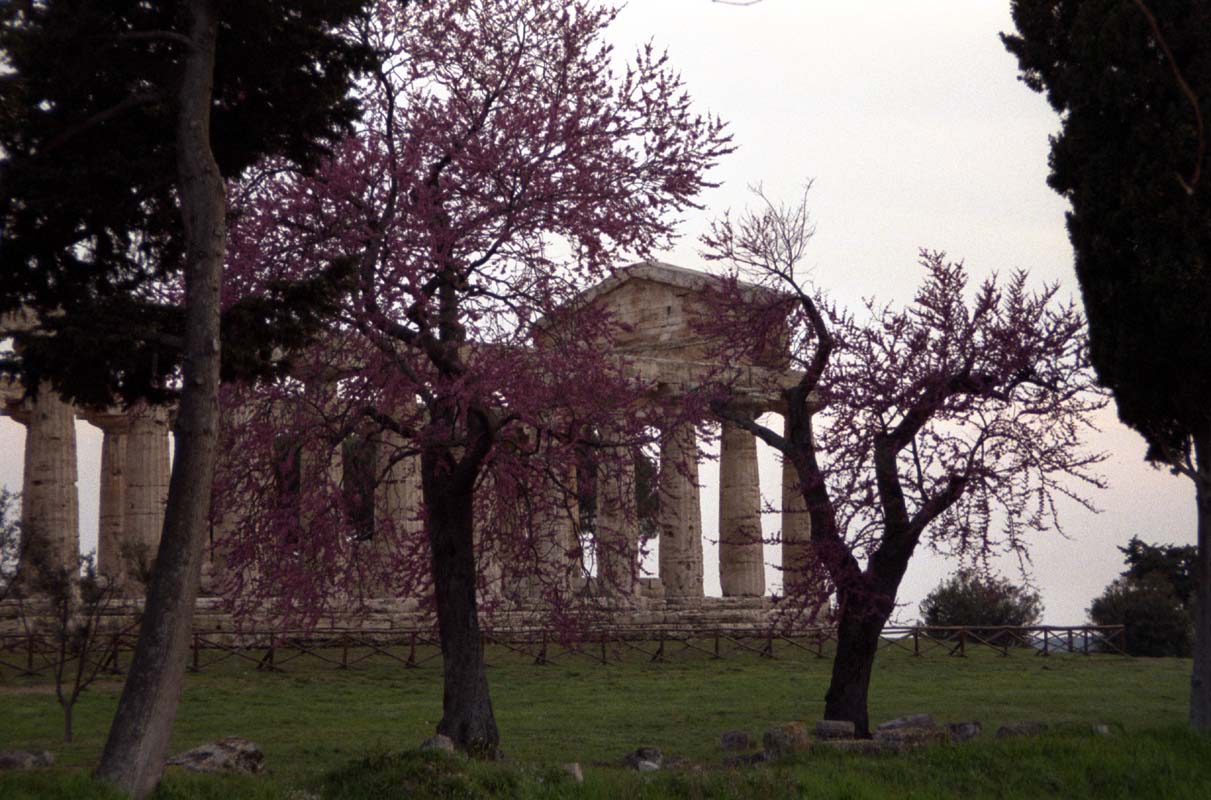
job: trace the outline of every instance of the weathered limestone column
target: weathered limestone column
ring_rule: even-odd
[[[742,596],[762,596],[765,592],[763,545],[760,514],[761,503],[756,444],[753,434],[728,422],[723,422],[720,449],[720,470],[719,513],[720,529],[719,564],[722,592],[725,597]]]
[[[605,591],[625,595],[635,594],[638,587],[638,535],[635,502],[635,476],[634,465],[628,453],[610,464],[598,466],[596,482],[597,496],[596,529],[595,534],[598,581]]]
[[[660,458],[659,533],[659,574],[667,598],[697,599],[703,597],[703,562],[701,513],[699,493],[696,437],[692,426],[683,426],[663,437]]]
[[[39,549],[49,568],[75,570],[78,564],[79,550],[76,440],[74,424],[75,416],[72,406],[60,398],[48,384],[44,384],[33,399],[10,405],[9,412],[14,419],[27,427],[24,456],[22,519],[30,547]]]
[[[548,486],[544,493],[543,506],[535,515],[535,563],[531,566],[534,573],[527,588],[528,596],[537,600],[544,591],[554,591],[561,595],[569,595],[576,587],[576,581],[581,575],[581,559],[579,538],[577,534],[578,507],[575,498],[575,471],[565,486]]]
[[[124,521],[126,509],[126,452],[129,423],[128,415],[115,410],[106,412],[89,412],[84,415],[88,422],[101,429],[103,433],[100,474],[100,495],[98,521],[98,571],[109,578],[115,586],[123,584],[127,578],[126,567],[121,550],[124,537]]]
[[[125,575],[130,576],[151,565],[156,555],[162,530],[169,483],[169,420],[167,410],[161,407],[147,407],[131,411],[125,451],[125,512],[123,516],[124,536],[120,548],[126,567]]]
[[[782,458],[782,557],[784,594],[804,596],[813,590],[813,559],[810,542],[811,524],[801,489],[798,473],[789,458]],[[784,436],[790,436],[784,421]]]
[[[420,515],[422,504],[422,491],[419,455],[405,454],[400,459],[401,450],[411,445],[404,438],[391,431],[383,431],[379,436],[376,451],[378,483],[375,489],[375,513],[376,519],[373,546],[376,553],[382,558],[404,540],[423,536],[424,523]]]
[[[301,412],[304,416],[300,454],[299,495],[301,527],[305,530],[329,505],[334,498],[332,493],[341,483],[343,473],[341,444],[332,442],[325,419],[335,406],[337,399],[337,386],[332,382],[317,380],[307,384],[305,391],[305,405]]]

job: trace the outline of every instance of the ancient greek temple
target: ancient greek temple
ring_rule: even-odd
[[[99,570],[121,585],[154,554],[162,525],[168,485],[171,412],[155,408],[89,410],[75,408],[48,390],[29,396],[20,385],[0,384],[0,411],[26,428],[24,453],[4,453],[4,458],[23,458],[22,517],[25,529],[55,564],[74,565],[79,553],[78,469],[75,424],[79,418],[102,431],[97,557]],[[624,539],[597,568],[636,576],[622,591],[632,593],[637,602],[678,607],[703,603],[704,595],[704,539],[695,432],[689,427],[662,435],[661,464],[682,466],[659,469],[658,568],[649,576],[634,568],[640,552],[640,535],[626,495],[635,482],[634,474],[615,475],[597,495],[599,530]],[[685,391],[704,375],[704,345],[689,323],[710,277],[702,273],[652,261],[626,267],[584,294],[583,302],[603,305],[622,326],[616,346],[627,367],[671,394]],[[724,598],[748,598],[759,604],[766,594],[766,547],[780,546],[785,581],[801,580],[809,531],[792,468],[783,466],[780,543],[772,546],[762,538],[762,501],[755,436],[738,426],[723,423],[719,443],[718,533],[708,532],[708,541],[718,541],[719,581]],[[420,496],[418,471],[405,461],[374,488],[375,513],[413,518]],[[751,391],[741,383],[736,390],[753,416],[782,412],[772,383],[795,380],[795,375],[772,376],[761,365],[739,365],[751,373]],[[202,591],[216,584],[221,548],[211,548]]]

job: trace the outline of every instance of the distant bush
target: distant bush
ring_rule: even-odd
[[[1026,587],[1016,585],[1004,577],[982,573],[973,569],[964,569],[941,583],[928,594],[920,606],[923,624],[929,626],[960,626],[971,629],[976,635],[990,640],[1003,641],[1006,635],[988,628],[1008,626],[1018,627],[1038,624],[1044,608],[1039,594]]]
[[[1133,656],[1188,656],[1192,653],[1193,635],[1192,616],[1171,583],[1160,574],[1151,573],[1141,578],[1119,577],[1107,587],[1103,594],[1094,600],[1088,611],[1091,621],[1098,625],[1125,625],[1125,650]]]

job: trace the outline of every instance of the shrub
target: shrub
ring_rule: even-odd
[[[1125,625],[1125,649],[1132,656],[1187,656],[1191,654],[1193,638],[1192,617],[1169,581],[1155,572],[1139,579],[1118,578],[1107,587],[1102,595],[1094,600],[1087,613],[1095,625]]]
[[[974,634],[991,641],[1005,640],[1005,632],[987,629],[1008,626],[1017,627],[1037,624],[1042,615],[1043,607],[1039,594],[1026,587],[1015,585],[1004,577],[982,573],[974,569],[963,569],[934,588],[921,603],[920,610],[924,624],[928,626],[960,626],[971,629]]]

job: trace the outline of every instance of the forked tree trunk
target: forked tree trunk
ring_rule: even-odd
[[[443,663],[443,715],[436,731],[451,738],[460,749],[477,756],[495,758],[500,741],[492,709],[484,664],[483,644],[477,615],[476,574],[473,529],[473,495],[471,491],[459,491],[455,485],[437,474],[430,458],[424,458],[422,466],[423,489],[432,559],[435,596]]]
[[[177,136],[178,185],[186,245],[185,288],[185,346],[182,390],[175,432],[176,449],[162,534],[136,649],[96,775],[137,799],[151,795],[162,775],[184,675],[200,575],[217,441],[219,368],[219,295],[225,244],[225,199],[223,182],[210,148],[209,124],[217,27],[212,0],[193,0],[189,4],[191,49],[186,53],[179,97]]]
[[[1195,437],[1195,448],[1198,473],[1195,482],[1197,510],[1197,555],[1195,605],[1195,634],[1189,717],[1191,726],[1196,730],[1206,732],[1211,731],[1211,432]]]
[[[825,699],[825,719],[853,721],[858,736],[867,738],[870,734],[868,710],[868,694],[873,665],[878,649],[881,630],[888,617],[855,601],[844,604],[838,628],[838,640],[829,687]]]

